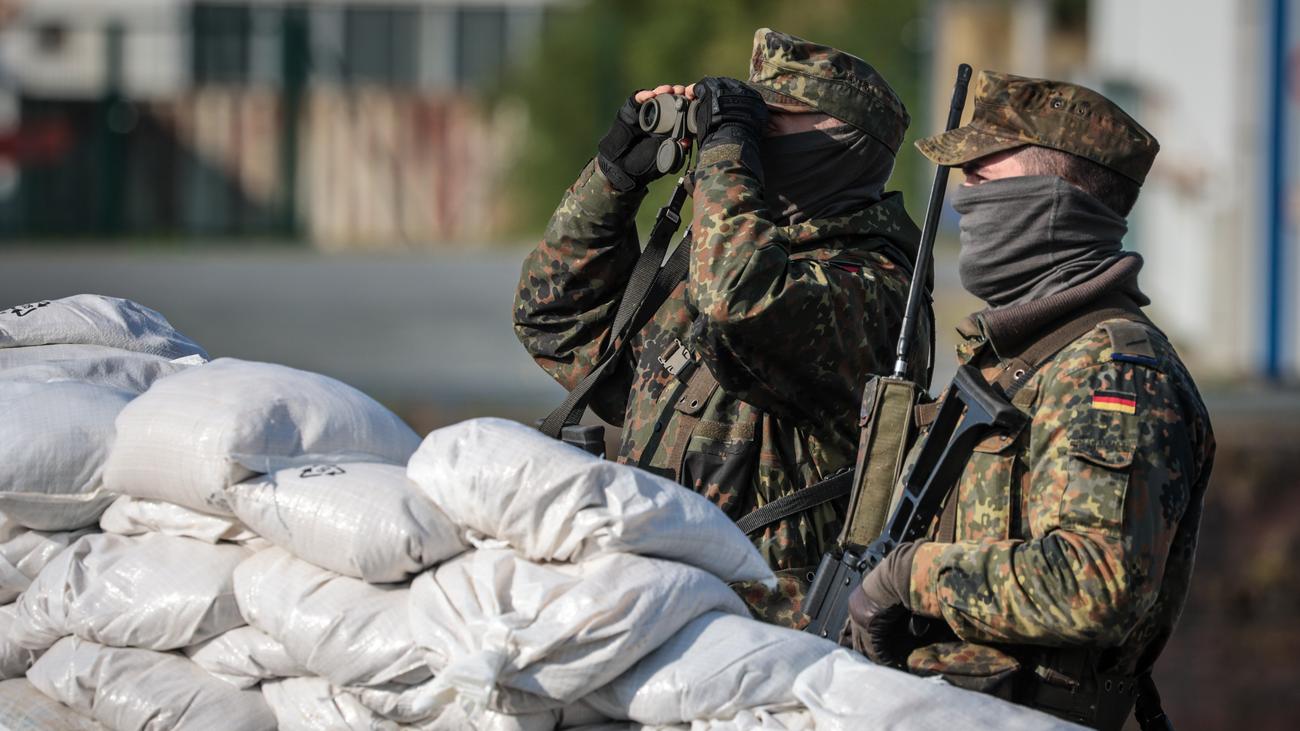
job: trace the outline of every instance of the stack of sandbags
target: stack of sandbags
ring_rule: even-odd
[[[275,718],[256,685],[262,676],[289,677],[300,671],[277,642],[247,626],[236,600],[234,577],[237,566],[272,544],[234,514],[232,502],[241,506],[272,537],[328,560],[391,579],[419,569],[427,557],[397,558],[418,539],[388,530],[383,522],[414,514],[423,529],[447,537],[453,548],[434,551],[435,558],[462,550],[451,524],[426,525],[429,512],[396,499],[383,506],[366,500],[375,471],[405,480],[403,464],[420,440],[402,421],[373,400],[333,379],[280,366],[223,359],[161,380],[122,410],[115,422],[115,441],[103,471],[106,489],[120,496],[99,522],[106,533],[82,538],[43,571],[20,600],[11,636],[22,646],[47,652],[27,675],[37,688],[111,728],[132,728],[142,709],[167,720],[165,728],[211,728],[224,703],[242,709],[238,728],[275,728]],[[356,490],[345,504],[326,486],[316,490],[325,502],[299,496],[290,483],[309,486],[351,475]],[[153,667],[170,669],[171,685],[153,684]],[[245,479],[251,483],[230,502],[226,491]],[[211,711],[188,708],[186,697],[202,698]],[[356,511],[376,519],[358,525]],[[332,515],[348,522],[327,526]],[[322,461],[344,468],[321,468]],[[66,668],[68,661],[88,667]]]
[[[206,361],[204,350],[176,330],[158,313],[127,300],[93,295],[77,296],[16,306],[0,311],[0,440],[0,679],[21,676],[43,648],[22,647],[8,632],[16,624],[17,607],[13,604],[48,564],[77,539],[98,530],[96,522],[115,497],[103,490],[102,470],[114,437],[114,422],[121,410],[155,381]]]
[[[192,653],[196,662],[245,686],[259,681],[283,728],[310,728],[325,723],[350,728],[549,728],[610,718],[582,701],[583,697],[626,673],[698,616],[745,616],[746,610],[726,581],[771,580],[772,574],[741,532],[709,502],[680,486],[632,468],[611,465],[512,422],[483,418],[437,431],[428,436],[405,470],[344,462],[325,462],[252,478],[225,489],[226,503],[242,521],[278,546],[250,557],[235,572],[236,596],[245,619],[261,634],[241,636],[218,649],[215,642]],[[255,647],[260,660],[244,663],[233,658]]]
[[[411,625],[418,641],[432,653],[431,662],[442,665],[437,685],[469,707],[516,713],[570,707],[644,662],[648,668],[657,661],[647,658],[699,616],[748,616],[727,582],[773,580],[772,573],[741,531],[706,499],[672,482],[637,469],[604,461],[545,437],[532,428],[499,419],[477,419],[430,433],[407,467],[410,476],[448,516],[468,530],[484,548],[439,566],[413,582]],[[597,710],[607,718],[654,723],[689,721],[726,709],[699,708],[695,716],[668,711],[644,718],[614,699]],[[753,707],[771,702],[769,698],[739,697],[735,705]],[[631,678],[620,686],[625,697],[635,696],[637,681]]]
[[[68,531],[93,525],[112,499],[102,491],[102,468],[113,438],[114,421],[124,406],[158,379],[205,361],[206,355],[198,345],[176,331],[160,314],[130,301],[94,295],[79,295],[60,300],[37,302],[0,311],[0,412],[6,415],[0,422],[0,512],[27,528],[44,531]]]

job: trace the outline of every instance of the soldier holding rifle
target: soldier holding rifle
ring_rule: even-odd
[[[989,305],[960,323],[958,355],[1028,417],[1020,428],[986,437],[969,455],[926,539],[902,543],[871,571],[849,601],[851,642],[874,660],[1002,696],[1097,728],[1120,729],[1135,705],[1144,729],[1167,726],[1149,675],[1186,599],[1214,442],[1206,409],[1189,374],[1168,340],[1140,309],[1150,302],[1137,284],[1142,258],[1121,248],[1127,217],[1159,147],[1153,137],[1115,104],[1098,93],[1073,84],[984,72],[979,79],[971,123],[917,142],[922,153],[941,165],[960,167],[966,179],[951,201],[960,215],[962,285]]]

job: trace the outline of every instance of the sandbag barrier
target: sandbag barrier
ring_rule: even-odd
[[[1048,716],[944,684],[879,667],[820,638],[754,621],[728,584],[775,579],[748,539],[706,499],[663,478],[598,459],[511,421],[478,418],[419,437],[395,415],[357,390],[330,378],[281,366],[226,358],[214,360],[156,312],[122,299],[81,295],[0,311],[0,513],[0,726],[87,729],[641,729],[1049,729],[1069,726]]]

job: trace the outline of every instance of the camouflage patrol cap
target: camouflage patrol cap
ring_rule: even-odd
[[[1090,89],[1069,83],[984,71],[979,76],[971,121],[967,125],[916,141],[916,146],[926,157],[942,165],[959,166],[988,155],[1026,145],[1047,147],[1083,157],[1115,171],[1141,185],[1159,149],[1158,143],[1152,135],[1109,99]]]
[[[759,28],[755,34],[748,82],[769,104],[777,107],[817,111],[830,115],[859,129],[885,145],[893,153],[897,152],[910,119],[903,104],[892,88],[873,67],[853,55],[766,28]]]

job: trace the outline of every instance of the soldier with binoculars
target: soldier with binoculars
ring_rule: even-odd
[[[515,332],[537,362],[571,391],[598,363],[640,252],[634,219],[650,182],[681,167],[695,144],[692,203],[688,273],[644,326],[630,336],[630,348],[592,393],[590,406],[600,418],[623,427],[617,460],[668,476],[705,495],[735,520],[852,466],[856,452],[859,396],[867,374],[890,372],[919,237],[898,193],[883,192],[910,117],[895,92],[873,67],[848,53],[763,28],[756,33],[747,81],[710,77],[689,86],[666,85],[638,92],[623,104],[593,159],[566,193],[543,238],[524,264],[515,305]],[[777,591],[758,586],[741,588],[760,618],[794,625],[809,575],[841,529],[846,504],[838,499],[750,528],[753,541],[779,575]],[[928,349],[931,327],[927,321],[917,337]]]

